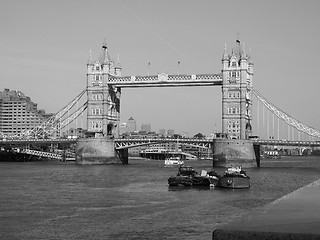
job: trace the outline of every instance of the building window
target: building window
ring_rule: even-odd
[[[96,69],[98,72],[100,69],[100,68],[97,64]]]
[[[102,130],[102,121],[92,121],[91,124],[91,128],[94,130]]]
[[[96,101],[97,100],[103,100],[103,95],[101,94],[93,94],[92,96],[92,100]]]
[[[236,114],[240,113],[240,111],[238,107],[231,107],[229,108],[228,109],[228,114]]]
[[[94,108],[93,110],[92,108],[92,115],[102,115],[102,109],[98,108]]]

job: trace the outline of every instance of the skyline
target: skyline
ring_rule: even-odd
[[[117,60],[119,55],[122,71],[122,76],[156,74],[160,73],[183,74],[221,73],[221,59],[226,42],[228,53],[234,45],[239,33],[239,39],[250,52],[254,62],[254,71],[253,86],[275,105],[298,120],[316,129],[320,129],[319,114],[317,110],[317,91],[320,85],[317,74],[320,34],[317,30],[320,17],[317,11],[320,5],[317,1],[231,1],[225,2],[205,0],[197,1],[148,1],[144,0],[128,1],[35,1],[11,1],[3,0],[0,12],[1,28],[0,51],[0,68],[1,92],[5,88],[22,91],[48,113],[57,112],[86,87],[86,65],[91,50],[93,59],[99,58],[102,42],[106,41],[112,59]],[[123,89],[121,97],[121,123],[132,117],[139,120],[138,124],[151,123],[154,129],[173,129],[177,132],[188,131],[191,136],[200,132],[207,135],[214,131],[215,126],[221,129],[221,87],[177,87],[172,88],[149,88]]]

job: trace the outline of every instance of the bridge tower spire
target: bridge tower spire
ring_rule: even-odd
[[[252,124],[251,126],[252,118],[251,114],[252,102],[252,91],[253,69],[253,63],[250,57],[245,52],[244,48],[239,39],[236,39],[236,44],[229,55],[226,52],[226,46],[222,59],[222,132],[227,134],[229,138],[240,139],[248,139],[252,132]]]

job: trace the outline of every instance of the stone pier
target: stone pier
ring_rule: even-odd
[[[115,147],[114,139],[102,137],[100,138],[85,138],[77,140],[76,149],[76,164],[83,164],[81,165],[90,164],[107,164],[122,163],[116,152]]]
[[[252,140],[229,139],[215,139],[213,146],[213,167],[228,167],[232,165],[240,165],[244,168],[257,167],[257,160]]]

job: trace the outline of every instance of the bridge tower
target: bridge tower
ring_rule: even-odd
[[[104,41],[102,48],[102,53],[98,60],[92,61],[91,52],[87,65],[87,98],[88,102],[87,117],[87,127],[89,136],[102,137],[118,137],[119,133],[120,113],[120,104],[121,88],[116,88],[113,86],[107,84],[108,80],[110,76],[121,76],[121,66],[119,60],[115,62],[110,58],[107,45]]]
[[[253,69],[253,62],[250,56],[246,54],[244,46],[239,40],[236,40],[236,46],[232,49],[231,54],[227,54],[226,44],[225,47],[222,59],[222,132],[227,134],[231,139],[248,139],[252,132],[252,118],[251,114],[252,104],[252,91]]]
[[[87,138],[79,139],[77,140],[76,151],[76,164],[103,164],[116,163],[121,161],[127,164],[127,158],[119,158],[114,146],[114,138],[119,136],[120,114],[120,101],[121,89],[108,84],[108,81],[111,76],[121,76],[121,67],[118,58],[118,62],[111,61],[105,41],[102,46],[102,53],[98,60],[92,61],[91,52],[87,65],[87,130],[88,128]]]

